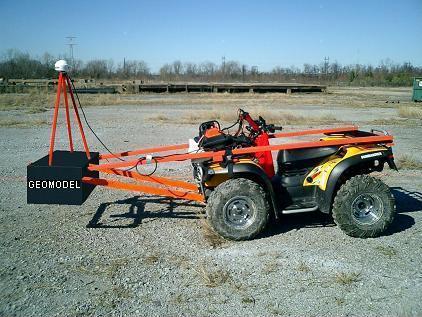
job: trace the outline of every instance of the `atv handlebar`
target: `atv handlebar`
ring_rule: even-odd
[[[232,126],[221,129],[219,122],[214,120],[201,123],[199,127],[199,136],[194,139],[198,142],[198,146],[203,148],[206,150],[219,150],[231,147],[232,148],[249,146],[254,145],[257,138],[264,134],[268,135],[273,133],[277,130],[282,130],[282,126],[276,126],[273,124],[266,124],[266,121],[260,116],[257,120],[253,120],[249,113],[241,109],[239,109],[238,119]],[[240,129],[233,135],[233,134],[223,132],[224,130],[228,130],[238,124]],[[249,124],[244,128],[249,131],[249,134],[243,134],[243,121],[245,121]]]
[[[243,110],[244,109],[239,109],[239,113],[238,122],[242,122],[243,120],[247,121],[249,125],[251,130],[256,133],[258,133],[261,131],[269,133],[273,133],[277,130],[281,131],[282,130],[282,126],[276,126],[273,124],[266,124],[266,123],[265,119],[260,116],[258,120],[253,120],[249,114],[249,113]]]

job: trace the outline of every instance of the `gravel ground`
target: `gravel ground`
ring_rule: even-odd
[[[75,316],[80,315],[205,316],[326,315],[330,316],[345,315],[377,316],[381,315],[422,316],[422,193],[422,170],[403,170],[398,173],[388,170],[378,174],[392,189],[397,205],[397,218],[389,230],[383,237],[365,240],[348,237],[335,226],[330,218],[317,214],[286,215],[273,224],[257,239],[244,242],[221,241],[210,238],[202,217],[203,207],[195,203],[145,196],[141,194],[97,188],[83,206],[26,205],[26,165],[44,155],[48,148],[49,125],[28,128],[0,127],[0,175],[1,179],[0,194],[0,316]],[[86,112],[99,136],[113,149],[122,150],[152,145],[184,142],[197,133],[197,124],[159,123],[147,120],[150,116],[164,114],[178,116],[188,114],[201,105],[181,104],[177,106],[116,106],[87,108]],[[354,121],[369,129],[369,121],[376,118],[389,120],[395,116],[395,108],[359,109],[334,105],[297,106],[289,110],[298,115],[327,111],[340,120]],[[422,130],[420,120],[414,124],[378,126],[390,130],[395,137],[395,152],[397,156],[410,155],[420,160],[422,156]],[[190,179],[189,164],[170,164],[158,170],[161,175],[178,175]],[[27,120],[51,117],[52,113],[28,114],[18,111],[2,111],[0,117]],[[102,150],[89,133],[89,142],[95,149]],[[408,95],[392,90],[392,96],[399,98]],[[285,130],[310,128],[296,125]],[[59,141],[57,146],[65,148],[67,143]],[[59,139],[67,140],[62,132]]]

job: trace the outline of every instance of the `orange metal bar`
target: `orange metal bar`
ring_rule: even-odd
[[[53,155],[55,139],[57,123],[58,113],[60,101],[61,87],[63,83],[63,75],[60,71],[59,75],[57,91],[55,103],[54,113],[53,117],[52,128],[50,139],[49,158],[48,162],[49,166],[51,166],[53,162]]]
[[[144,181],[158,184],[162,185],[166,185],[184,189],[189,190],[197,191],[198,189],[197,185],[190,183],[166,178],[157,176],[148,176],[140,175],[139,173],[135,173],[130,171],[125,171],[113,169],[107,169],[100,172],[113,175],[118,175],[136,179]]]
[[[100,159],[105,159],[112,158],[129,156],[143,154],[152,153],[156,153],[168,151],[175,150],[187,149],[189,145],[187,144],[177,144],[179,145],[162,146],[158,147],[148,148],[130,151],[125,151],[125,152],[109,154],[109,153],[100,155]]]
[[[221,151],[217,152],[204,152],[192,154],[175,154],[171,155],[161,158],[155,158],[157,163],[169,162],[176,161],[183,161],[191,159],[204,158],[218,157],[223,155],[225,151]],[[130,161],[110,163],[97,165],[91,163],[88,167],[89,170],[103,170],[112,168],[131,167],[137,165],[135,164],[141,165],[146,164],[146,161],[130,160]]]
[[[271,151],[293,149],[307,148],[328,146],[335,145],[360,144],[371,143],[391,143],[394,137],[390,136],[370,136],[368,137],[353,137],[341,139],[321,141],[299,142],[283,144],[251,147],[236,149],[231,152],[235,155],[238,154],[246,154],[267,151]],[[182,161],[191,159],[206,158],[210,158],[217,159],[222,157],[225,153],[225,151],[218,151],[216,152],[205,152],[189,154],[170,155],[162,158],[157,157],[155,162],[160,163],[176,161]],[[112,168],[129,167],[137,164],[141,165],[146,164],[145,160],[138,163],[138,160],[132,160],[130,161],[120,162],[97,165],[89,165],[88,169],[100,171]]]
[[[297,136],[309,135],[320,134],[330,134],[335,133],[346,132],[357,131],[359,127],[355,126],[344,126],[346,127],[342,127],[327,129],[314,129],[301,131],[289,132],[282,132],[270,135],[271,138],[292,137]]]
[[[252,148],[244,148],[233,150],[233,154],[241,154],[252,153],[257,152],[253,149],[259,149],[261,151],[287,150],[292,149],[296,149],[318,147],[330,146],[339,145],[358,144],[375,143],[373,144],[382,143],[387,143],[393,140],[393,136],[371,136],[367,137],[355,137],[340,139],[320,141],[301,142],[285,144],[264,146]]]
[[[73,91],[71,88],[72,86],[70,80],[66,74],[65,78],[69,88],[69,91],[71,98],[74,110],[75,117],[77,121],[81,136],[84,148],[85,151],[88,159],[90,159],[90,153],[86,139],[83,128],[80,118],[79,114],[74,97],[73,92]]]
[[[98,185],[113,188],[125,190],[130,190],[138,192],[142,192],[150,194],[174,198],[204,202],[204,197],[198,193],[186,192],[175,190],[171,190],[142,185],[137,184],[125,183],[119,181],[88,177],[83,177],[82,182],[90,184]]]
[[[143,154],[152,153],[156,153],[174,150],[180,150],[188,148],[188,144],[180,144],[176,145],[164,146],[142,149],[136,150],[110,154],[108,153],[100,155],[100,159],[105,159],[119,157],[136,155]],[[270,135],[270,138],[274,138],[289,137],[305,135],[324,134],[336,133],[343,132],[357,131],[359,127],[355,126],[347,126],[345,127],[334,128],[328,129],[314,129],[302,131],[292,132],[283,132],[275,134]]]
[[[65,110],[67,127],[69,142],[70,152],[74,152],[72,135],[71,126],[69,112],[69,106],[68,102],[67,89],[66,83],[63,79],[63,92],[65,104]]]

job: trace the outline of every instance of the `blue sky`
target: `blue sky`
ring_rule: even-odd
[[[117,63],[125,59],[144,59],[155,72],[161,64],[178,60],[195,62],[210,61],[220,64],[222,56],[250,65],[257,65],[260,70],[269,70],[277,65],[302,67],[303,63],[321,63],[325,56],[342,64],[363,63],[377,64],[387,58],[400,63],[408,61],[422,67],[422,0],[379,0],[274,1],[267,0],[253,1],[186,1],[82,1],[78,0],[58,1],[0,0],[0,53],[12,47],[39,57],[45,51],[55,55],[68,53],[65,36],[76,35],[74,56],[85,61],[96,58],[113,59]]]

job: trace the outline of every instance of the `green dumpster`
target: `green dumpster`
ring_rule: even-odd
[[[416,101],[422,101],[422,77],[415,77],[413,83],[413,90],[412,101],[418,102]]]

